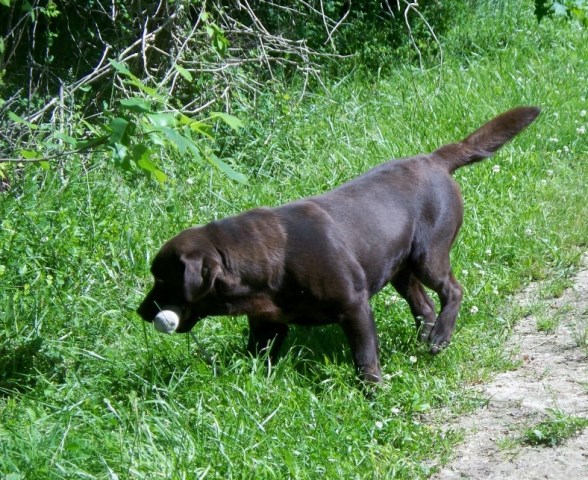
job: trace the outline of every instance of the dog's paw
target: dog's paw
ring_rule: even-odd
[[[429,343],[430,341],[431,333],[435,324],[434,322],[428,322],[422,321],[418,327],[418,334],[419,340],[423,343]]]
[[[444,340],[446,341],[432,341],[430,342],[429,353],[433,355],[435,355],[439,353],[446,348],[447,348],[450,342],[449,340]]]

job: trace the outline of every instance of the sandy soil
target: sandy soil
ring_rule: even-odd
[[[489,403],[470,415],[454,419],[448,428],[465,430],[465,441],[456,450],[454,459],[431,478],[435,480],[474,479],[526,479],[588,480],[588,430],[556,447],[535,447],[522,445],[520,441],[522,431],[546,419],[548,409],[559,409],[569,415],[588,417],[588,362],[586,346],[580,347],[579,335],[588,328],[588,255],[584,260],[582,269],[574,279],[574,285],[558,299],[542,300],[539,295],[541,285],[533,285],[518,296],[516,301],[524,305],[541,305],[539,316],[544,319],[553,316],[560,319],[557,329],[549,333],[538,331],[536,316],[530,315],[518,322],[508,347],[522,364],[518,369],[499,374],[491,384],[484,385],[479,393]]]

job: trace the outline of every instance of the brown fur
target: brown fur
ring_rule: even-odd
[[[369,299],[390,282],[409,305],[422,340],[429,342],[431,353],[437,353],[450,342],[462,296],[462,288],[452,274],[449,257],[451,247],[462,223],[463,209],[459,188],[450,175],[456,169],[489,156],[531,123],[540,112],[536,107],[519,107],[496,117],[459,143],[445,145],[431,154],[386,162],[363,175],[325,194],[300,200],[275,208],[260,208],[202,226],[185,230],[167,242],[155,257],[151,268],[156,283],[138,309],[139,316],[151,322],[160,309],[174,308],[180,312],[180,322],[175,332],[189,332],[198,320],[211,315],[248,315],[250,330],[248,348],[253,354],[269,347],[274,356],[286,336],[290,323],[309,324],[339,323],[346,334],[359,375],[364,381],[377,382],[381,379],[377,334]],[[430,288],[439,296],[441,308],[437,317],[434,304],[422,286]]]

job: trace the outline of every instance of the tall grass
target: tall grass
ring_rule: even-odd
[[[445,64],[425,71],[400,66],[388,76],[352,76],[297,104],[295,94],[244,101],[241,118],[249,118],[252,134],[241,139],[239,163],[249,169],[252,186],[245,188],[199,166],[166,166],[173,182],[162,188],[142,180],[116,178],[102,162],[85,168],[73,161],[55,173],[27,169],[13,191],[0,196],[0,472],[7,478],[298,478],[425,478],[449,454],[458,436],[430,421],[428,413],[444,407],[460,410],[471,405],[463,387],[483,380],[510,364],[501,347],[520,311],[510,305],[509,296],[531,280],[569,277],[586,245],[588,149],[587,118],[588,70],[585,33],[570,25],[535,24],[531,2],[509,2],[501,9],[482,8],[467,15],[444,40]],[[451,258],[466,293],[453,344],[434,359],[417,342],[408,309],[389,288],[372,301],[380,334],[385,385],[370,400],[357,387],[347,347],[337,327],[293,330],[280,361],[269,369],[264,359],[250,359],[245,353],[246,323],[243,318],[210,318],[195,326],[195,335],[214,360],[208,364],[188,336],[159,336],[132,312],[151,282],[148,272],[150,260],[163,241],[184,227],[235,213],[257,205],[272,205],[327,190],[387,159],[429,151],[446,142],[458,140],[496,114],[518,104],[535,104],[544,108],[538,121],[491,160],[456,173],[465,199],[465,223]]]

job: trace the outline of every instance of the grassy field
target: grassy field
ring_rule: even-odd
[[[485,2],[459,22],[443,39],[444,64],[424,71],[405,66],[379,76],[353,75],[297,102],[296,91],[244,103],[238,115],[249,123],[240,139],[238,164],[250,175],[251,185],[246,188],[200,166],[164,166],[172,181],[161,188],[146,180],[123,179],[102,161],[82,166],[73,158],[51,172],[27,168],[11,192],[0,193],[0,479],[153,478],[297,478],[426,478],[451,452],[460,432],[443,432],[439,410],[465,411],[479,401],[467,395],[467,388],[512,365],[501,346],[522,311],[510,303],[509,296],[534,279],[547,279],[555,296],[567,285],[588,239],[588,113],[588,35],[573,25],[534,21],[531,2]],[[270,368],[245,354],[246,324],[245,318],[209,318],[193,329],[213,363],[207,363],[189,336],[161,336],[133,312],[151,282],[148,264],[163,241],[181,229],[262,205],[273,205],[325,191],[390,158],[425,152],[462,137],[498,113],[520,104],[534,104],[544,108],[537,122],[493,158],[456,174],[465,198],[465,223],[452,255],[454,270],[466,290],[453,344],[434,358],[417,341],[407,306],[388,288],[372,300],[379,330],[385,385],[369,400],[358,387],[347,346],[337,327],[293,330],[279,362]]]

